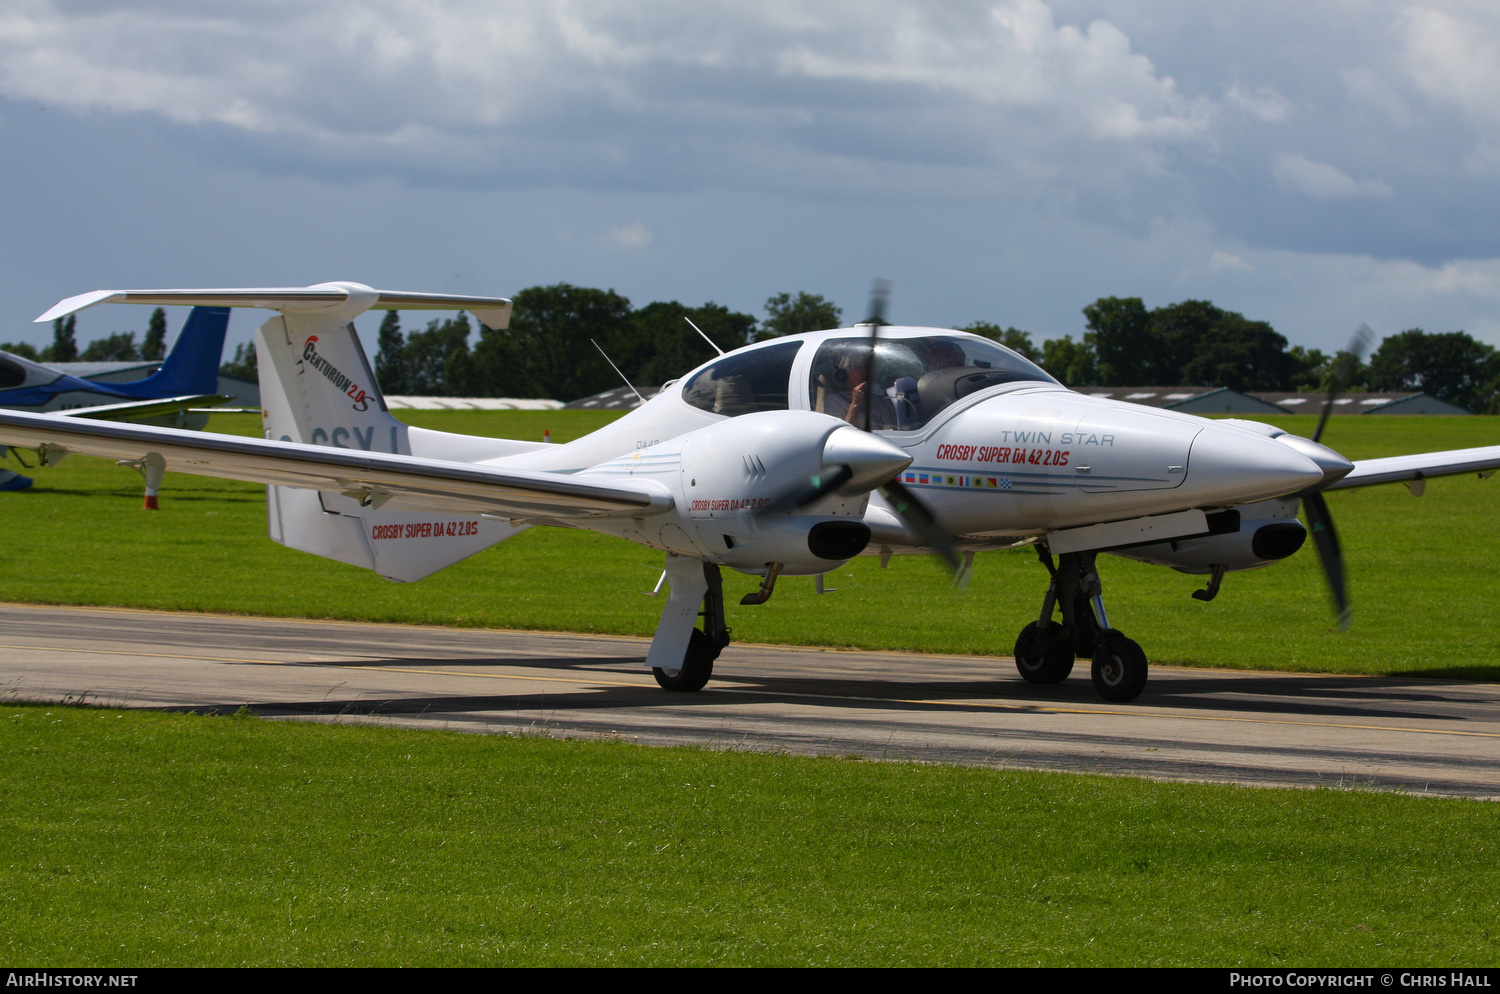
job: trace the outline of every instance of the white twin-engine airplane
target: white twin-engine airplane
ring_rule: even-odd
[[[1092,683],[1108,701],[1132,701],[1147,682],[1147,659],[1140,647],[1109,624],[1094,561],[1101,551],[1211,576],[1204,598],[1213,597],[1225,572],[1262,567],[1296,552],[1307,535],[1296,514],[1304,506],[1340,612],[1346,612],[1342,564],[1322,490],[1469,472],[1485,475],[1500,466],[1500,446],[1371,460],[1355,465],[1320,443],[1256,423],[1204,418],[1077,394],[1014,352],[981,337],[943,329],[864,326],[767,340],[714,358],[607,428],[562,445],[456,435],[407,426],[389,415],[351,321],[367,309],[467,309],[491,329],[507,326],[511,302],[502,298],[386,292],[349,282],[300,288],[94,292],[62,301],[37,320],[46,321],[101,302],[260,307],[279,312],[256,331],[265,440],[0,411],[0,444],[33,449],[47,462],[70,452],[140,462],[149,468],[267,483],[270,537],[287,546],[367,568],[393,580],[414,581],[535,525],[588,528],[665,551],[669,595],[645,662],[664,689],[700,690],[728,639],[720,567],[765,578],[748,604],[769,598],[778,575],[822,575],[860,554],[941,553],[953,560],[983,550],[1032,545],[1052,578],[1036,620],[1021,630],[1014,652],[1021,675],[1038,684],[1064,680],[1078,656],[1092,657]]]

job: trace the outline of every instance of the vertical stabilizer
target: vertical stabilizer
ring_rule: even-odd
[[[165,361],[153,375],[135,383],[109,384],[108,388],[117,393],[145,398],[216,394],[218,389],[218,375],[229,316],[229,308],[199,306],[193,308]]]
[[[255,332],[265,438],[365,451],[411,454],[411,430],[389,414],[353,325],[336,315],[296,313],[272,317]],[[382,510],[369,494],[315,492],[268,486],[268,522],[270,537],[286,546],[370,569],[394,580],[417,580],[524,530],[476,515],[461,516]]]

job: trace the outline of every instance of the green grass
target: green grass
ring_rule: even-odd
[[[950,965],[1447,966],[1493,964],[1500,956],[1500,805],[1337,790],[1300,791],[1157,784],[1137,780],[759,755],[198,716],[10,705],[0,709],[0,868],[0,958],[32,966],[159,965]]]
[[[655,585],[662,554],[621,541],[578,531],[535,529],[416,584],[392,584],[361,570],[282,548],[266,540],[263,489],[234,482],[169,474],[157,515],[140,511],[140,477],[105,462],[77,457],[36,473],[33,492],[3,495],[7,538],[0,553],[2,600],[650,635],[663,602],[641,595]],[[1106,556],[1099,560],[1112,622],[1142,643],[1155,663],[1365,673],[1415,673],[1500,680],[1500,525],[1494,512],[1500,481],[1465,477],[1433,480],[1419,500],[1398,484],[1328,495],[1346,550],[1357,621],[1349,633],[1335,634],[1324,582],[1310,545],[1292,559],[1265,570],[1230,575],[1212,604],[1189,598],[1204,579]],[[1039,604],[1046,577],[1029,550],[981,554],[969,590],[955,593],[932,560],[899,556],[886,571],[865,557],[827,578],[839,592],[819,597],[808,578],[783,579],[770,603],[754,608],[736,604],[759,580],[727,572],[730,621],[736,640],[1005,655]],[[1353,458],[1489,444],[1500,438],[1500,418],[1344,417],[1334,419],[1324,440]],[[537,439],[546,427],[559,442],[592,430],[612,417],[598,412],[402,412],[402,417],[428,428]],[[219,415],[214,430],[255,433],[255,416]],[[1313,417],[1275,419],[1292,432],[1311,433]]]

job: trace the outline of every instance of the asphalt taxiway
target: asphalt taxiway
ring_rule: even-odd
[[[1403,678],[1312,675],[1154,667],[1145,693],[1131,705],[1104,704],[1093,692],[1084,660],[1064,684],[1042,688],[1023,683],[1009,659],[733,645],[722,654],[709,687],[696,694],[666,694],[642,665],[648,642],[641,638],[275,619],[103,609],[0,605],[0,701],[76,701],[117,707],[232,711],[246,705],[263,716],[332,721],[361,721],[470,731],[611,737],[651,744],[696,744],[721,748],[1131,775],[1162,779],[1298,786],[1352,786],[1408,792],[1500,798],[1500,685]]]

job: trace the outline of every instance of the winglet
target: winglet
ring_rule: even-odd
[[[76,312],[102,302],[125,298],[121,291],[101,290],[77,295],[61,300],[36,319],[34,323],[45,323]]]

